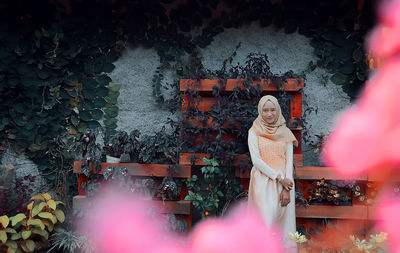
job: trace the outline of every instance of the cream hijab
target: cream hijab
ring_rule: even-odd
[[[275,141],[286,142],[288,143],[293,142],[293,145],[298,146],[298,142],[293,134],[286,126],[286,122],[282,114],[280,105],[275,97],[270,95],[266,95],[261,98],[258,105],[258,117],[254,121],[252,126],[249,130],[255,132],[257,136],[264,137]],[[263,120],[262,115],[262,111],[264,104],[268,101],[273,103],[276,109],[277,115],[277,119],[273,124],[269,124]]]

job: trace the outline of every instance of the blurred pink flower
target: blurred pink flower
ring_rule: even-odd
[[[235,253],[250,252],[255,253],[260,252],[268,252],[272,253],[279,252],[283,252],[280,240],[280,233],[274,230],[268,230],[259,214],[254,210],[250,209],[246,210],[244,208],[240,209],[237,209],[225,219],[211,218],[205,220],[197,226],[191,238],[189,248],[191,253],[201,253],[205,252],[212,253]]]
[[[125,253],[140,252],[144,253],[151,252],[182,253],[184,249],[181,242],[183,239],[177,236],[173,237],[163,233],[160,220],[158,216],[151,215],[151,208],[148,202],[140,201],[130,196],[119,193],[109,193],[104,196],[97,197],[94,207],[86,212],[91,213],[84,222],[80,224],[82,232],[87,233],[92,240],[98,253]]]
[[[170,232],[166,234],[162,227],[161,215],[151,215],[152,208],[149,202],[144,202],[132,197],[132,193],[128,196],[120,193],[106,194],[108,195],[98,197],[92,209],[85,211],[90,214],[88,219],[80,224],[82,232],[88,233],[93,242],[97,252],[102,253],[154,252],[173,253],[204,253],[220,253],[267,252],[274,253],[283,252],[280,243],[280,234],[272,230],[268,231],[262,219],[256,211],[241,209],[237,209],[226,218],[211,218],[201,221],[190,237],[185,237]]]
[[[386,192],[383,197],[378,208],[377,212],[376,217],[378,221],[377,224],[380,231],[388,233],[388,238],[390,242],[389,247],[390,245],[390,252],[400,252],[400,235],[399,230],[400,224],[400,220],[399,216],[400,212],[400,203],[399,199],[391,198],[391,193]]]
[[[337,128],[333,131],[326,144],[326,151],[323,158],[328,165],[333,167],[340,173],[350,177],[378,167],[400,165],[400,151],[397,146],[400,142],[400,105],[398,97],[400,93],[400,85],[397,80],[400,78],[400,57],[387,62],[379,71],[376,77],[370,81],[354,108],[348,110],[346,114],[339,120]]]
[[[400,52],[400,0],[387,0],[382,2],[382,3],[379,7],[378,16],[380,23],[371,33],[367,42],[367,46],[368,50],[376,57],[382,60],[384,60]]]

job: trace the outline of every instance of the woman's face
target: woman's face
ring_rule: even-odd
[[[277,112],[274,104],[268,102],[264,104],[262,111],[262,117],[263,119],[266,123],[271,124],[275,123],[277,116]]]

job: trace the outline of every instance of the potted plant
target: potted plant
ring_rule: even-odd
[[[121,156],[124,152],[125,151],[125,147],[129,142],[129,138],[128,134],[124,131],[119,131],[111,137],[106,147],[108,152],[106,156],[106,162],[109,163],[119,163],[120,161]]]

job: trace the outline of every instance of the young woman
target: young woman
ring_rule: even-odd
[[[258,116],[254,121],[248,135],[248,144],[253,166],[251,171],[248,200],[250,205],[252,205],[259,210],[268,228],[273,224],[279,227],[283,234],[283,238],[285,245],[289,252],[297,252],[296,243],[288,240],[289,232],[295,233],[296,229],[295,204],[295,196],[293,180],[293,145],[297,146],[298,142],[293,134],[286,126],[286,122],[282,114],[280,106],[276,98],[269,95],[261,98],[258,105]]]

